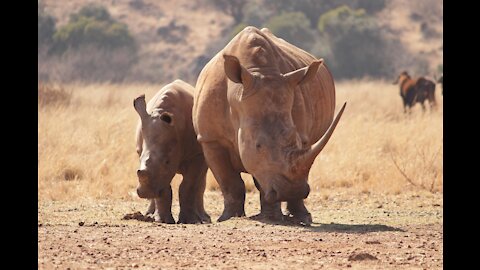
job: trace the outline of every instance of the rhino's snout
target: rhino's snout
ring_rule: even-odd
[[[140,185],[140,186],[137,187],[137,194],[140,198],[145,199],[158,197],[158,195],[150,189]]]
[[[138,169],[137,171],[137,175],[139,179],[140,184],[141,183],[145,183],[144,182],[148,181],[148,172],[146,170],[142,169]]]
[[[139,179],[139,184],[137,188],[137,195],[141,198],[151,198],[155,197],[155,193],[151,187],[150,178],[148,171],[144,169],[138,169],[137,171],[138,181]]]

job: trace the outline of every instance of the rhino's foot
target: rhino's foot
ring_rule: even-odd
[[[202,212],[201,214],[200,212],[200,217],[202,221],[202,223],[211,223],[211,218],[206,212]]]
[[[244,209],[243,208],[241,209],[233,210],[229,210],[225,209],[222,214],[218,219],[217,222],[221,222],[229,219],[233,217],[244,217],[245,215]]]
[[[287,202],[287,209],[288,213],[287,214],[289,221],[295,224],[305,226],[310,226],[312,223],[312,217],[311,215],[305,206],[304,201],[302,200],[293,200]]]
[[[251,217],[249,217],[253,220],[264,222],[273,222],[277,223],[278,222],[282,222],[286,220],[286,216],[285,216],[280,212],[279,214],[278,212],[272,213],[268,213],[262,212],[258,214]]]
[[[157,212],[156,212],[153,214],[155,222],[159,223],[174,224],[176,223],[171,213],[163,214],[161,214]]]
[[[198,213],[193,211],[185,212],[181,211],[179,215],[179,216],[178,224],[196,224],[211,223],[211,221],[210,216],[209,216],[205,213]]]
[[[270,203],[266,203],[261,197],[261,213],[252,217],[252,219],[261,221],[272,222],[280,222],[285,220],[285,217],[282,212],[281,208],[281,204],[280,202]]]
[[[291,213],[291,212],[287,215],[288,221],[294,224],[299,225],[306,226],[310,226],[312,223],[312,217],[310,213],[309,212],[305,212],[301,211],[303,212]]]

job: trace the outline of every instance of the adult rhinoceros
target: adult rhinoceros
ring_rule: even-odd
[[[252,174],[256,187],[260,190],[261,211],[260,216],[269,219],[283,218],[280,202],[286,201],[289,214],[298,222],[310,224],[312,219],[302,200],[308,196],[310,190],[307,179],[312,164],[329,139],[344,109],[345,104],[333,122],[335,103],[335,90],[332,75],[323,63],[323,59],[318,60],[308,53],[276,37],[266,27],[261,30],[249,26],[236,35],[229,43],[208,62],[201,72],[197,81],[194,98],[193,121],[197,139],[202,146],[206,160],[221,188],[224,198],[224,211],[217,221],[223,221],[236,216],[244,216],[245,187],[240,172],[246,172]]]

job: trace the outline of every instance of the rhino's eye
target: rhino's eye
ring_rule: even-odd
[[[171,164],[170,163],[169,159],[168,161],[167,159],[164,163],[167,165]]]
[[[172,122],[171,116],[168,114],[165,113],[161,115],[160,118],[163,121],[169,124]]]
[[[256,144],[256,148],[257,150],[261,149],[261,144]]]

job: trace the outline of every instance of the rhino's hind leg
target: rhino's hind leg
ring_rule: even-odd
[[[305,207],[303,199],[297,199],[299,200],[288,201],[287,204],[288,216],[291,221],[297,224],[299,224],[309,226],[312,224],[312,217],[311,215]]]
[[[208,168],[206,164],[203,156],[199,156],[191,161],[185,170],[184,176],[179,188],[180,211],[178,223],[190,224],[201,223],[211,223],[210,216],[205,212],[203,201],[203,197],[206,185],[206,173]]]
[[[276,221],[280,221],[284,220],[284,216],[281,210],[281,202],[269,203],[264,199],[265,194],[263,190],[260,186],[257,180],[253,177],[254,183],[257,189],[259,190],[260,194],[261,210],[260,214],[253,216],[252,219],[259,220]]]
[[[159,198],[154,198],[155,204],[155,211],[153,215],[154,215],[155,222],[171,224],[175,224],[175,221],[173,217],[171,212],[172,198],[172,190],[170,186],[169,187],[162,191]]]
[[[202,143],[202,146],[206,160],[220,187],[224,198],[224,209],[222,214],[217,221],[219,222],[227,220],[233,217],[240,217],[245,216],[244,206],[245,200],[245,185],[241,177],[239,172],[236,171],[231,163],[228,151],[216,142],[209,142],[207,143]]]

